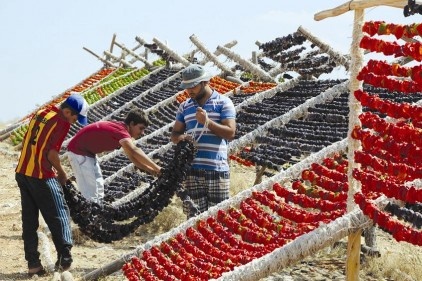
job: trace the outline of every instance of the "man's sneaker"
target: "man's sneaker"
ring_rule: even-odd
[[[59,263],[59,259],[55,264],[55,271],[66,271],[70,269],[73,261],[71,257],[67,257],[67,258],[62,257]]]
[[[47,275],[47,271],[45,270],[43,266],[41,266],[34,268],[30,268],[28,271],[28,277],[30,277],[30,278],[34,276],[34,275],[38,275],[39,277]]]

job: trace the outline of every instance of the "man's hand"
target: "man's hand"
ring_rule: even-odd
[[[57,179],[62,186],[64,186],[66,183],[68,179],[67,176],[68,175],[64,172],[58,172],[57,175]]]
[[[184,135],[180,135],[179,140],[180,141],[188,141],[193,142],[194,140],[191,134],[182,134]]]
[[[203,125],[205,124],[207,119],[208,119],[207,112],[203,109],[199,107],[198,107],[196,111],[196,118],[198,122],[199,123]]]
[[[161,174],[161,167],[158,168],[160,169],[155,170],[153,173],[154,176],[159,177]]]

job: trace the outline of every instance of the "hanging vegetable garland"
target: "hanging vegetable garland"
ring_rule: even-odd
[[[174,157],[167,166],[162,168],[161,174],[143,193],[127,202],[117,206],[113,206],[107,203],[101,206],[96,203],[84,198],[76,188],[69,181],[64,188],[64,192],[66,200],[70,209],[70,213],[73,220],[79,227],[81,231],[92,239],[96,241],[108,243],[114,241],[119,240],[131,233],[141,225],[152,221],[164,207],[168,205],[174,194],[177,194],[188,207],[192,209],[194,213],[198,214],[198,208],[190,199],[182,185],[182,182],[185,178],[188,170],[196,152],[192,142],[182,141],[177,144]],[[121,222],[126,220],[132,220],[129,222]]]
[[[418,230],[422,225],[422,217],[418,208],[422,202],[422,190],[416,186],[416,181],[422,179],[422,106],[405,102],[392,102],[370,93],[358,89],[354,94],[358,101],[369,110],[360,115],[361,126],[356,126],[352,132],[352,138],[359,140],[362,145],[361,150],[355,152],[354,159],[362,166],[353,170],[352,174],[354,178],[360,182],[362,187],[361,192],[355,193],[355,200],[365,214],[369,216],[376,224],[386,231],[392,234],[397,241],[406,241],[415,245],[422,246],[422,231]],[[392,91],[399,91],[407,95],[419,95],[422,89],[421,65],[407,67],[382,61],[371,60],[362,69],[356,78],[367,84]],[[422,45],[418,42],[406,43],[402,46],[397,42],[388,42],[381,39],[369,37],[375,35],[395,35],[398,39],[404,36],[411,38],[421,34],[422,28],[421,24],[403,25],[387,24],[383,22],[367,22],[362,29],[370,36],[364,36],[360,44],[361,48],[397,57],[408,56],[417,61],[422,61]],[[390,201],[383,211],[370,201],[382,195],[402,201],[406,204],[402,207]]]

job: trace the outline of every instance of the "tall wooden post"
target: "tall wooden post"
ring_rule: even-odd
[[[357,165],[354,160],[354,153],[360,146],[360,142],[351,137],[351,132],[356,125],[361,125],[358,117],[362,111],[361,105],[354,96],[355,91],[361,88],[362,84],[357,78],[357,76],[363,65],[363,52],[359,46],[362,36],[362,28],[364,20],[364,9],[358,9],[354,11],[354,17],[353,36],[351,48],[351,62],[350,69],[351,71],[349,87],[350,92],[349,97],[349,116],[348,139],[348,177],[349,187],[347,205],[347,211],[350,212],[354,209],[355,205],[354,200],[354,195],[360,188],[359,182],[354,179],[352,175],[352,171]],[[355,281],[359,280],[360,259],[361,237],[362,230],[360,229],[348,235],[348,243],[346,267],[346,281]]]

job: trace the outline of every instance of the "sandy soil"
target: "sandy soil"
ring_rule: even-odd
[[[0,280],[28,280],[26,263],[23,252],[23,243],[21,237],[21,222],[19,190],[14,179],[14,166],[17,161],[19,152],[14,150],[7,142],[0,142],[0,221]],[[97,243],[78,233],[77,228],[74,228],[74,236],[75,244],[73,249],[74,263],[71,272],[75,279],[84,275],[119,258],[124,254],[132,251],[136,246],[149,240],[156,235],[167,231],[185,220],[180,207],[180,202],[175,201],[165,209],[151,224],[140,227],[135,233],[124,239],[110,244]],[[388,234],[380,233],[378,241],[379,248],[382,255],[381,258],[367,260],[361,267],[361,276],[369,276],[361,280],[422,280],[422,249],[407,243],[398,243],[392,240]],[[237,181],[237,188],[250,186],[254,175],[253,170],[247,171],[243,168],[237,167],[232,175],[232,180]],[[344,268],[344,250],[340,252],[330,259],[342,261],[338,266]],[[112,275],[101,280],[126,280],[119,271]],[[53,264],[56,256],[52,242],[48,244]],[[36,280],[52,280],[52,273],[47,277],[39,278]],[[321,258],[320,252],[312,265],[313,267]]]

